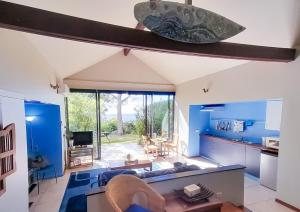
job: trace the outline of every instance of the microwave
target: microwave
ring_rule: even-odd
[[[280,139],[279,137],[267,137],[263,138],[265,139],[265,146],[268,148],[279,149],[279,145]]]

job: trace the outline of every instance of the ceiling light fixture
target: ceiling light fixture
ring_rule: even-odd
[[[149,1],[136,4],[134,8],[134,14],[139,23],[142,24],[152,32],[160,36],[177,41],[189,43],[201,44],[202,43],[214,43],[231,37],[245,30],[246,28],[222,16],[207,10],[193,6],[191,0],[186,0],[185,4],[174,2],[155,0],[151,0]]]
[[[34,116],[26,116],[26,121],[30,122],[34,121],[36,117]]]

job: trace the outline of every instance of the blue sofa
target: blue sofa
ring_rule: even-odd
[[[136,171],[128,169],[116,170],[106,171],[98,175],[98,186],[104,186],[115,176],[122,174],[129,174],[134,175],[142,179],[145,178],[147,178],[159,176],[171,174],[189,171],[201,170],[199,169],[201,168],[195,165],[189,165],[178,162],[175,162],[173,168],[159,170],[146,172],[138,174],[137,175]]]

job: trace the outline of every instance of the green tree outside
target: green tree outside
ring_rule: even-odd
[[[89,93],[71,93],[68,97],[68,106],[69,128],[70,131],[92,131],[96,132],[97,121],[96,118],[96,101],[95,94]],[[152,121],[153,127],[153,132],[160,136],[164,134],[168,131],[168,100],[161,101],[155,102],[151,105],[151,115],[149,112],[147,115],[147,119]],[[123,130],[129,140],[130,136],[128,135],[134,135],[135,138],[140,137],[146,133],[144,107],[136,108],[136,120],[123,124]],[[101,131],[111,133],[119,131],[118,127],[119,123],[117,119],[109,119],[111,120],[102,121],[101,126]],[[100,95],[100,104],[101,114],[105,114],[107,107],[111,106],[112,100],[108,99],[105,95]],[[124,139],[119,139],[120,141],[124,141]]]
[[[69,129],[71,132],[80,131],[96,131],[96,101],[95,94],[77,93],[72,93],[72,94],[68,96],[68,109],[69,125]]]

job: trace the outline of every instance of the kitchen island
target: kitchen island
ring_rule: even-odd
[[[154,189],[161,194],[168,194],[174,191],[174,189],[181,189],[186,186],[192,184],[197,184],[201,183],[214,192],[222,192],[222,201],[231,202],[238,207],[244,205],[244,167],[239,165],[232,166],[226,166],[214,168],[201,169],[192,171],[187,171],[169,174],[166,174],[142,179]],[[96,168],[98,169],[93,169],[71,173],[60,207],[59,212],[73,212],[77,211],[84,212],[113,212],[113,210],[106,198],[105,193],[106,186],[98,186],[98,175],[109,170],[102,168]]]

